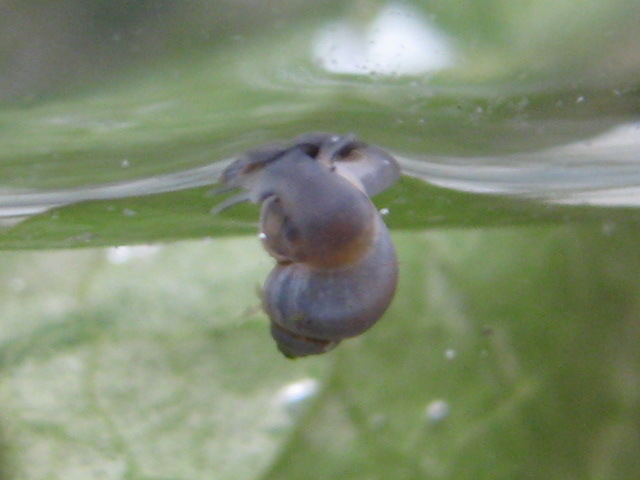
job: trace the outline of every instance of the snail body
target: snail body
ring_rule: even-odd
[[[353,137],[312,134],[298,138],[293,146],[278,148],[273,147],[249,153],[232,164],[223,172],[222,183],[228,188],[244,188],[247,192],[224,203],[218,210],[244,200],[262,204],[260,220],[260,237],[266,250],[278,263],[265,281],[262,296],[263,307],[271,320],[271,333],[282,353],[290,358],[322,353],[333,348],[343,339],[359,335],[370,328],[386,311],[395,293],[398,271],[395,251],[388,229],[368,196],[383,190],[397,179],[399,172],[396,161],[384,151],[364,144]]]

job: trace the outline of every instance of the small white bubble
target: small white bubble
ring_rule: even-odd
[[[381,209],[380,210],[380,214],[384,216],[388,215],[390,212],[389,208],[383,208]]]
[[[123,161],[122,159],[121,166],[122,168],[126,168],[130,166],[130,163],[128,159],[124,159]]]
[[[154,255],[160,251],[161,246],[151,245],[149,246],[128,246],[112,247],[107,250],[107,258],[110,263],[115,264],[123,264],[135,259],[149,257]]]
[[[457,355],[457,351],[454,349],[447,349],[444,354],[444,355],[447,360],[451,360],[455,358]]]
[[[258,239],[262,240],[263,241],[267,239],[267,234],[263,232],[260,232],[258,235]]]
[[[433,401],[426,406],[425,413],[426,417],[429,422],[436,423],[440,422],[448,416],[450,412],[450,407],[448,403],[443,400],[439,399]]]
[[[277,390],[272,398],[270,403],[272,408],[268,428],[276,432],[280,432],[284,429],[289,429],[293,426],[295,421],[303,414],[310,404],[313,397],[316,396],[320,388],[320,382],[313,378],[301,378],[303,379],[286,384]]]
[[[276,395],[276,402],[280,405],[282,409],[290,415],[295,415],[299,414],[302,407],[310,398],[316,395],[319,389],[319,382],[312,378],[307,378],[290,383],[281,388]]]
[[[579,96],[576,101],[576,103],[581,103],[585,101],[585,97],[583,96]]]

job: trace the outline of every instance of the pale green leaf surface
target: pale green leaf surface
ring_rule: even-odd
[[[259,250],[257,240],[216,240],[203,244],[162,247],[121,264],[107,262],[104,251],[46,254],[5,253],[3,265],[2,428],[6,446],[6,478],[414,478],[633,478],[637,469],[639,380],[636,232],[621,225],[611,232],[588,228],[525,228],[397,236],[403,273],[399,293],[388,315],[374,330],[323,358],[291,362],[278,355],[268,335],[265,316],[245,309],[258,303],[253,286],[263,279],[270,263]],[[305,379],[317,380],[320,390],[300,414],[294,414],[282,399],[282,388]],[[52,265],[73,264],[74,269],[47,275]],[[168,267],[173,275],[158,275]]]

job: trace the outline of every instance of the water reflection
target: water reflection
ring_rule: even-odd
[[[606,133],[588,140],[534,152],[526,152],[494,157],[463,157],[427,156],[413,159],[399,158],[404,173],[421,179],[430,184],[462,192],[523,197],[541,200],[549,203],[617,207],[640,207],[640,123],[621,125]]]
[[[332,73],[362,75],[419,75],[453,67],[455,56],[450,40],[430,21],[406,5],[392,4],[384,7],[373,21],[368,25],[356,25],[352,22],[344,21],[333,23],[323,28],[316,39],[314,46],[315,57],[324,69]]]
[[[420,179],[427,184],[467,193],[498,195],[534,199],[554,204],[583,205],[606,207],[640,207],[640,122],[620,126],[591,139],[535,152],[527,152],[490,157],[418,156],[412,158],[398,157],[404,174]],[[159,194],[214,184],[221,173],[231,160],[225,160],[201,167],[140,179],[70,189],[50,190],[0,189],[0,226],[13,226],[28,218],[62,206],[93,200],[109,200]]]
[[[65,189],[45,191],[4,188],[0,190],[0,226],[9,227],[17,224],[32,216],[41,214],[51,209],[85,201],[96,200],[108,200],[157,194],[205,186],[215,183],[217,179],[229,161],[223,161],[206,166],[173,173],[134,180],[115,183],[88,186],[83,188]]]

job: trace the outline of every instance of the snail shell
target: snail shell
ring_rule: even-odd
[[[282,354],[291,358],[322,353],[334,348],[341,340],[361,334],[372,326],[386,311],[395,293],[398,271],[396,254],[388,229],[369,197],[389,187],[400,176],[397,162],[383,150],[364,144],[353,137],[321,134],[308,134],[295,139],[292,146],[266,148],[247,153],[228,167],[223,173],[221,181],[225,189],[241,187],[247,191],[218,205],[216,212],[245,200],[261,203],[260,234],[265,249],[278,262],[265,283],[262,295],[263,308],[271,319],[271,332]]]

